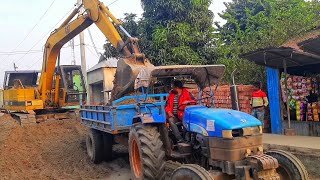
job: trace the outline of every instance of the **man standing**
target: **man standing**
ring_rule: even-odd
[[[268,100],[266,93],[261,89],[261,83],[259,82],[255,82],[254,85],[258,90],[253,92],[252,95],[251,103],[252,107],[252,116],[256,117],[258,119],[264,124],[265,107],[267,107],[269,103]]]
[[[181,136],[177,126],[175,123],[178,121],[183,119],[184,110],[186,106],[189,102],[195,102],[193,97],[187,89],[183,87],[183,85],[181,81],[177,80],[173,82],[171,91],[165,109],[167,116],[168,121],[176,139],[177,139],[178,142],[183,142],[183,138]]]

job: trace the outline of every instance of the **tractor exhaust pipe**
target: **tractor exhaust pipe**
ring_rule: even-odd
[[[235,80],[235,76],[238,71],[237,70],[236,68],[232,73],[231,75],[232,79],[232,85],[230,86],[231,96],[232,108],[233,110],[237,110],[240,111],[240,107],[238,93],[238,85],[236,85]]]

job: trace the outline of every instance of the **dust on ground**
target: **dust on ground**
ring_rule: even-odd
[[[86,153],[85,143],[85,139],[87,131],[85,127],[80,124],[79,120],[54,120],[34,125],[21,127],[16,120],[6,114],[0,117],[0,179],[109,179],[126,180],[130,179],[130,169],[128,157],[127,153],[121,154],[117,154],[115,159],[109,163],[104,162],[98,165],[92,163],[89,159]]]

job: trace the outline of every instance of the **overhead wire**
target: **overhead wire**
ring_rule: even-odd
[[[32,51],[33,48],[41,42],[44,38],[48,36],[48,34],[50,34],[61,21],[75,8],[71,8],[56,24],[50,28],[50,31],[49,31],[40,38],[27,52],[15,62],[19,63],[30,51]]]
[[[36,23],[27,34],[23,39],[12,51],[14,51],[19,47],[20,47],[23,42],[27,39],[38,25],[40,23],[47,13],[51,8],[56,0],[53,0],[49,6],[46,10],[38,20]],[[12,54],[10,54],[6,57],[8,57]],[[2,61],[5,59],[3,58],[1,61]]]
[[[56,29],[55,28],[71,11],[75,8],[72,7],[57,23],[53,26],[49,32],[48,32],[37,41],[29,50],[25,52],[25,54],[16,61],[18,63],[28,54],[32,51],[33,51],[32,49],[42,41],[47,35],[53,31],[52,29]],[[41,61],[42,57],[41,57],[37,60],[30,66],[28,67],[31,67],[40,61]],[[120,0],[114,0],[114,1],[108,4],[107,6],[109,6],[115,3]],[[95,46],[95,45],[92,46],[95,48],[95,49],[97,53],[97,50]],[[89,48],[88,49],[92,54],[94,54]],[[51,7],[55,0],[53,0],[52,4],[49,6]],[[89,46],[91,45],[87,45],[85,46]],[[75,46],[77,46],[76,44]],[[46,12],[47,14],[47,11]]]
[[[120,0],[116,0],[112,2],[107,5],[108,6],[109,6],[113,4],[118,1]]]
[[[99,51],[97,49],[95,44],[91,33],[90,28],[88,28],[88,31],[90,39],[92,43],[93,47],[95,50],[98,56],[99,56]]]
[[[27,67],[27,69],[29,69],[36,65],[37,63],[43,59],[42,55],[41,57],[37,59],[34,63]]]
[[[0,56],[5,55],[14,55],[23,54],[27,52],[28,51],[14,51],[10,52],[0,52]],[[40,50],[33,50],[28,53],[38,53],[43,51]]]
[[[86,45],[86,49],[88,49],[91,54],[98,58],[99,56],[95,53],[88,47]]]

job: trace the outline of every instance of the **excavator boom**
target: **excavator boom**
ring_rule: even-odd
[[[43,63],[39,86],[38,89],[41,95],[42,102],[48,102],[49,95],[52,91],[55,69],[58,56],[63,45],[94,23],[106,37],[120,53],[122,57],[119,61],[115,77],[114,85],[114,89],[112,92],[112,99],[116,99],[133,88],[133,83],[141,68],[151,67],[153,66],[140,51],[138,47],[136,38],[132,38],[128,32],[121,26],[121,22],[115,18],[106,6],[101,2],[97,0],[83,0],[83,3],[76,8],[62,24],[62,25],[51,34],[46,43]],[[120,27],[128,37],[128,41],[124,42],[115,26]],[[85,9],[83,14],[74,19],[81,7]],[[57,91],[55,96],[59,95]]]

